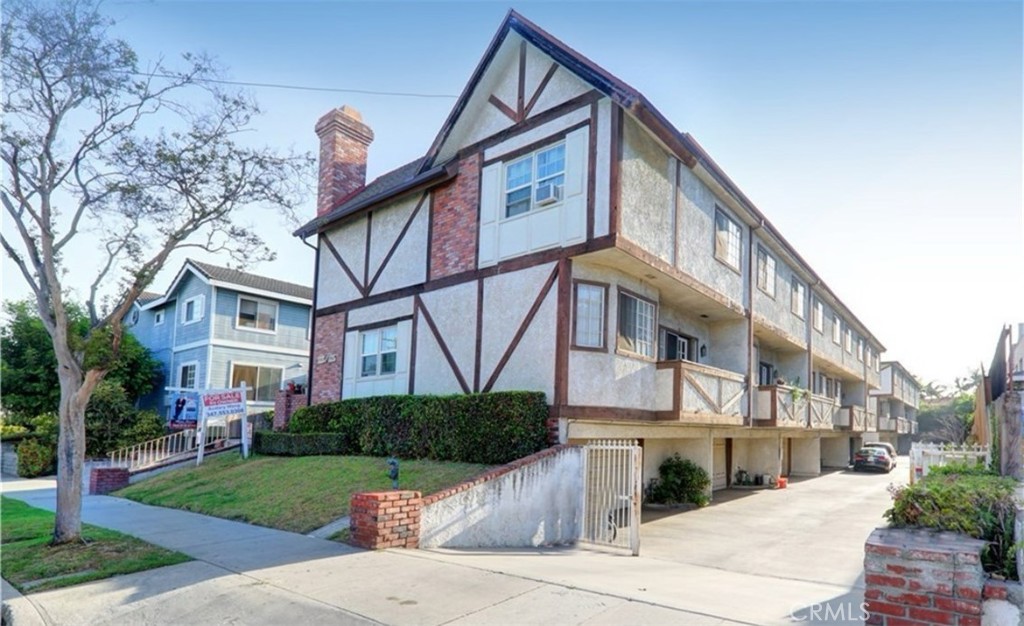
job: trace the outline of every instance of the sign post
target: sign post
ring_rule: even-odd
[[[243,456],[247,458],[249,446],[248,442],[245,413],[246,409],[246,392],[244,384],[240,388],[236,389],[205,391],[202,395],[202,407],[204,430],[209,417],[225,417],[236,414],[243,414],[243,420],[241,436]]]

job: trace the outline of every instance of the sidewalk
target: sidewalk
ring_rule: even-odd
[[[461,564],[450,554],[400,550],[369,552],[326,540],[103,496],[86,496],[83,501],[83,521],[130,534],[149,542],[190,555],[197,561],[63,589],[32,594],[28,597],[48,624],[206,624],[221,623],[262,624],[299,623],[366,624],[620,624],[624,623],[713,625],[741,623],[660,604],[627,580],[620,580],[611,593],[579,590],[570,583],[550,583],[528,574],[513,575],[494,571],[490,564],[501,567],[515,552],[495,553],[493,559],[470,558],[472,565]],[[52,511],[56,495],[52,480],[3,479],[3,494]],[[562,576],[567,569],[601,567],[608,573],[628,561],[633,571],[641,564],[630,556],[590,555],[568,550],[551,553]]]

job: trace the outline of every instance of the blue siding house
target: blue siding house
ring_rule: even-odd
[[[245,381],[251,413],[272,409],[277,391],[290,382],[305,386],[309,362],[312,288],[204,263],[188,259],[165,294],[144,293],[136,303],[130,318],[132,334],[163,364],[165,386],[171,388],[217,388],[236,387]],[[155,409],[170,418],[174,395],[162,389],[141,400],[144,406]]]

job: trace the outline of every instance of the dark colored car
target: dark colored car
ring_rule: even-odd
[[[893,460],[893,467],[897,467],[897,453],[895,447],[891,444],[886,442],[882,442],[868,442],[863,444],[863,448],[882,448],[888,451]]]
[[[895,466],[895,460],[886,449],[879,447],[866,447],[860,449],[854,456],[854,471],[859,471],[867,469],[872,469],[879,470],[889,473]]]

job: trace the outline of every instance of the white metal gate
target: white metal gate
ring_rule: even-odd
[[[594,544],[630,549],[633,555],[639,555],[642,482],[642,450],[635,440],[596,440],[584,445],[583,466],[583,489],[581,541]]]

